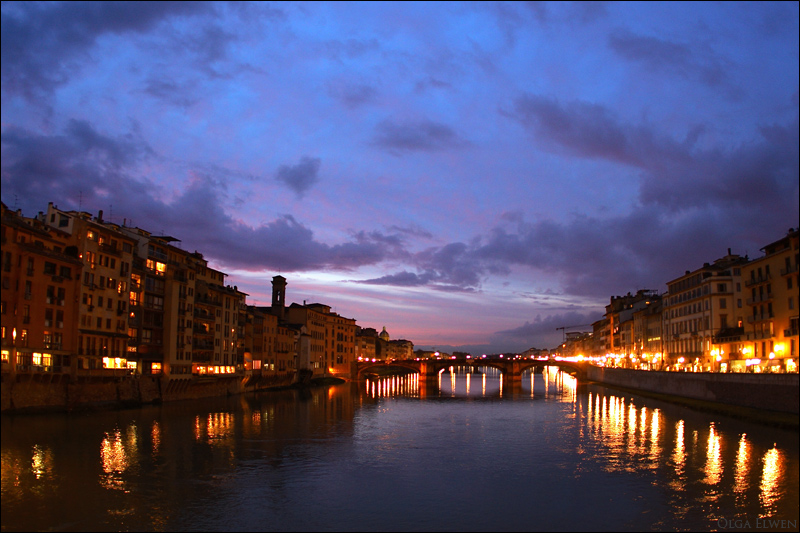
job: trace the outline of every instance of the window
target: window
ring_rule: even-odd
[[[56,275],[56,264],[51,262],[46,261],[44,264],[44,274],[47,275]]]

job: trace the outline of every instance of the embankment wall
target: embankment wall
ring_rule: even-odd
[[[39,374],[17,375],[4,374],[1,379],[0,410],[4,412],[68,411],[80,409],[130,407],[139,405],[231,395],[288,386],[294,381],[294,372],[271,376],[192,377],[185,379],[172,379],[157,376],[101,377],[73,377],[66,375]]]
[[[585,374],[589,380],[624,388],[742,407],[797,415],[800,410],[800,376],[795,374],[698,373],[646,371],[589,366]]]

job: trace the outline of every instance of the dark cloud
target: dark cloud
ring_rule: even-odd
[[[395,225],[393,225],[386,229],[409,236],[421,238],[425,239],[429,239],[433,237],[432,233],[431,233],[423,228],[416,226],[406,227],[402,227]]]
[[[302,271],[320,269],[344,271],[406,256],[402,234],[385,234],[375,231],[354,233],[350,241],[332,245],[316,241],[312,231],[289,214],[255,228],[238,222],[222,208],[227,196],[225,181],[210,174],[193,174],[188,186],[171,201],[160,200],[161,190],[135,176],[141,175],[144,166],[157,159],[157,155],[134,132],[118,137],[106,136],[84,121],[71,121],[62,135],[45,136],[13,128],[3,130],[2,190],[4,203],[28,214],[43,210],[48,200],[57,201],[63,209],[106,210],[106,219],[110,219],[108,207],[113,206],[114,222],[127,221],[155,234],[167,232],[181,240],[186,249],[196,250],[228,267],[257,270]],[[288,171],[289,177],[308,166],[318,168],[318,160],[307,158]],[[21,198],[24,203],[20,206],[11,198]]]
[[[495,332],[492,337],[492,343],[517,345],[535,338],[563,336],[562,330],[556,328],[564,328],[568,332],[582,331],[587,332],[592,331],[591,324],[602,318],[602,310],[594,313],[587,313],[569,312],[544,316],[539,315],[531,321],[526,321],[524,325],[512,329]]]
[[[319,179],[319,171],[321,164],[321,159],[303,156],[298,164],[292,166],[288,165],[281,165],[278,170],[276,179],[286,185],[297,194],[298,197],[302,197]]]
[[[606,6],[609,2],[599,1],[587,1],[564,3],[554,3],[542,1],[526,1],[525,4],[536,20],[541,24],[547,24],[556,22],[560,22],[586,24],[592,23],[607,16],[608,12]]]
[[[423,121],[412,123],[398,123],[390,120],[386,120],[378,124],[373,141],[375,145],[394,153],[400,153],[420,151],[430,152],[461,148],[468,144],[453,129],[446,125],[430,121]]]
[[[367,280],[359,281],[359,283],[377,285],[381,285],[407,287],[422,286],[427,285],[431,280],[430,276],[406,271],[403,271],[398,273]]]
[[[148,1],[143,2],[23,2],[8,4],[4,3],[2,11],[2,67],[3,91],[23,95],[30,99],[34,99],[50,92],[79,71],[81,65],[89,59],[87,52],[95,43],[97,38],[105,34],[138,33],[148,31],[167,18],[178,16],[192,16],[214,10],[213,4],[204,2],[192,2]]]
[[[641,64],[650,71],[661,72],[691,80],[698,81],[713,88],[725,88],[728,95],[737,98],[741,96],[741,90],[731,85],[728,73],[732,65],[704,47],[674,42],[654,37],[638,35],[626,30],[617,30],[610,35],[608,40],[610,48],[623,59]]]
[[[85,121],[70,120],[63,134],[50,136],[36,134],[17,128],[10,127],[3,130],[2,137],[3,150],[2,175],[3,188],[30,202],[48,198],[63,199],[78,203],[107,205],[103,198],[110,195],[139,196],[147,186],[144,182],[133,179],[131,171],[140,164],[155,157],[155,153],[134,131],[123,136],[113,137],[102,134]],[[25,210],[38,210],[44,206],[24,205]]]
[[[143,92],[153,97],[178,107],[183,108],[187,108],[192,106],[199,101],[197,97],[191,96],[192,88],[186,84],[180,84],[176,81],[163,77],[153,77],[147,81]]]
[[[378,93],[374,87],[364,84],[355,84],[346,83],[342,84],[330,84],[328,87],[328,94],[349,109],[354,109],[363,105],[376,102]]]
[[[786,125],[778,124],[760,128],[757,140],[726,150],[718,148],[698,149],[694,146],[705,126],[695,124],[684,142],[675,141],[648,124],[632,125],[622,122],[613,112],[602,106],[580,102],[561,104],[555,99],[526,95],[516,99],[514,113],[508,114],[534,134],[538,143],[569,155],[590,159],[601,159],[641,169],[640,199],[643,204],[676,212],[688,209],[716,207],[736,210],[730,214],[733,220],[747,218],[741,211],[770,213],[796,220],[798,212],[798,129],[797,108],[793,109],[794,118],[787,117]],[[769,224],[776,224],[776,217],[765,213]]]

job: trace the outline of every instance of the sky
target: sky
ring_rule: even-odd
[[[643,289],[665,291],[667,282],[728,253],[760,257],[760,249],[800,225],[798,110],[798,2],[746,2],[526,2],[200,3],[166,2],[2,2],[2,202],[32,217],[52,202],[63,210],[104,211],[104,219],[180,239],[180,248],[200,252],[256,305],[270,305],[272,276],[287,277],[287,302],[327,303],[336,313],[422,347],[492,354],[558,345],[565,331],[590,330],[612,297]]]

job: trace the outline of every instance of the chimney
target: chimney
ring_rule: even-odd
[[[103,210],[99,210],[97,218],[97,222],[103,223]]]

